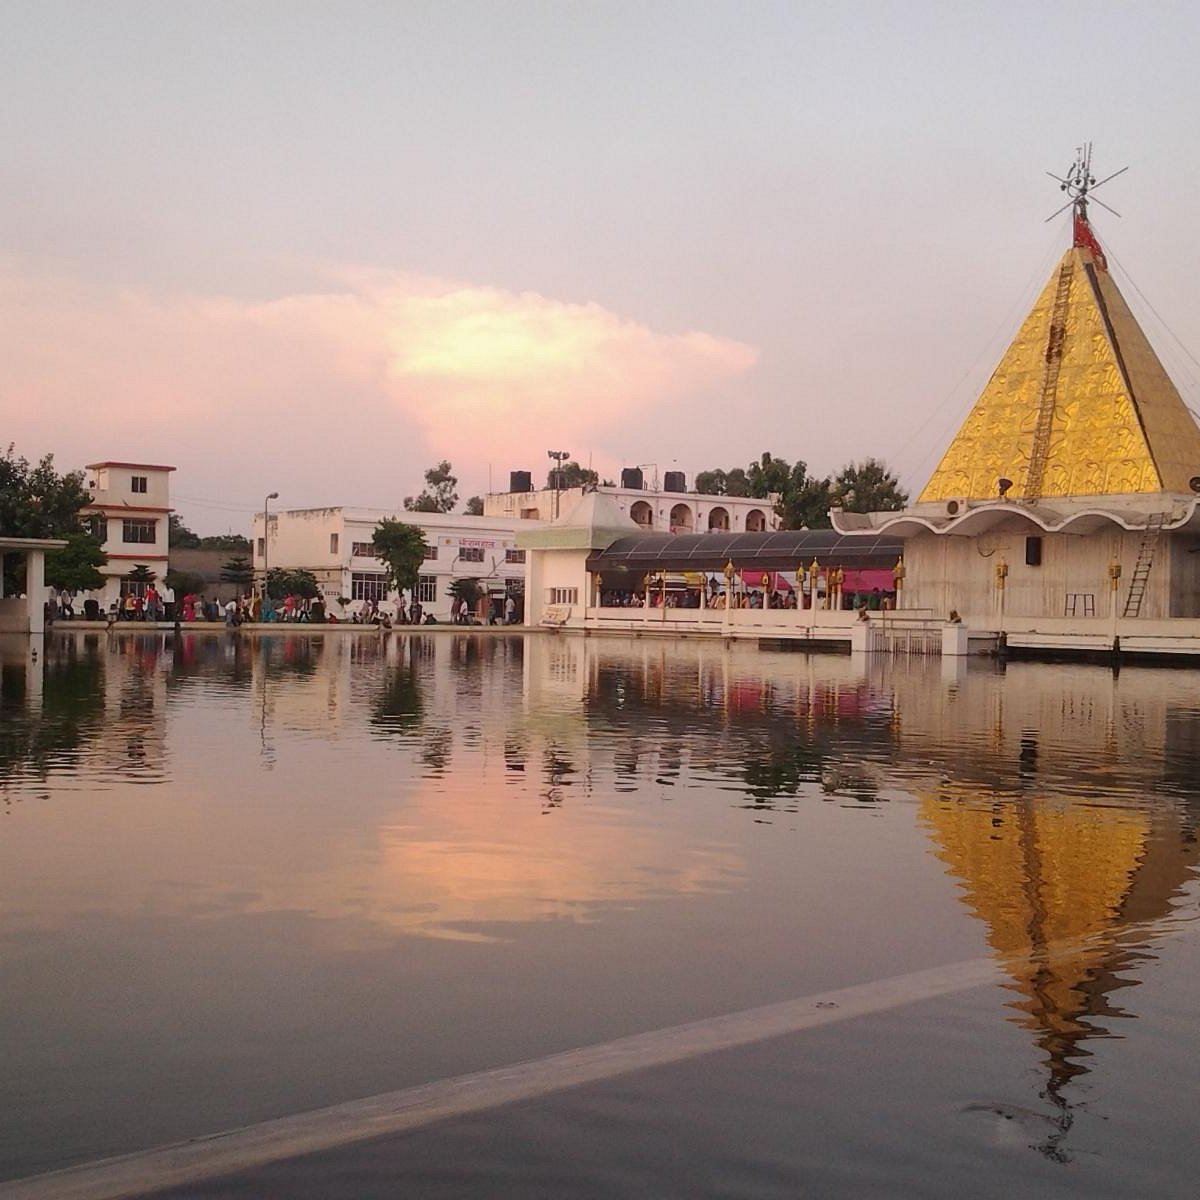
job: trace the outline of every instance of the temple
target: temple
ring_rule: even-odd
[[[1097,185],[1090,173],[1090,149],[1085,149],[1063,183],[1073,212],[1073,240],[915,503],[901,512],[859,514],[833,511],[833,527],[847,536],[886,535],[902,539],[907,570],[905,606],[944,616],[952,611],[979,628],[1005,628],[1004,618],[1064,618],[1158,619],[1200,617],[1200,430],[1114,281],[1088,215],[1089,194]]]

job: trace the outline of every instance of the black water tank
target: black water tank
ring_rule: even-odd
[[[680,471],[666,471],[664,477],[664,491],[674,493],[685,493],[687,489],[685,473]]]
[[[644,490],[643,471],[637,467],[632,468],[623,468],[621,472],[621,484],[622,488],[637,490]]]
[[[510,492],[517,493],[529,493],[532,489],[532,477],[530,471],[510,471]]]

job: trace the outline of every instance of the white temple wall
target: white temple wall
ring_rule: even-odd
[[[1112,613],[1112,594],[1108,573],[1109,561],[1115,557],[1123,567],[1117,613],[1122,610],[1141,544],[1141,533],[1115,530],[1086,535],[1041,534],[1041,565],[1026,564],[1026,538],[1040,535],[1023,521],[1020,525],[974,537],[922,534],[905,541],[906,578],[903,606],[944,616],[954,609],[973,627],[995,627],[1000,613],[1000,597],[994,568],[1002,558],[1008,567],[1002,607],[1007,616],[1085,617],[1110,618]],[[1185,607],[1196,604],[1196,585],[1200,580],[1200,562],[1180,563],[1180,554],[1167,540],[1160,543],[1147,584],[1140,614],[1143,619],[1192,614]]]
[[[1170,608],[1169,617],[1200,617],[1200,538],[1186,535],[1171,535],[1169,544]]]

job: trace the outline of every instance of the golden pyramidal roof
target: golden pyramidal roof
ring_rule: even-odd
[[[1200,475],[1200,431],[1109,273],[1099,245],[1084,217],[1076,216],[1074,244],[1063,257],[920,496],[919,501],[997,498],[1001,479],[1011,481],[1007,498],[1075,497],[1164,492],[1189,494],[1189,480]]]

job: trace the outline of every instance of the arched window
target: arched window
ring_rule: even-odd
[[[746,514],[745,527],[747,532],[759,532],[766,531],[767,526],[765,513],[759,509],[752,509]]]
[[[694,519],[691,507],[683,502],[673,506],[670,513],[670,526],[672,532],[683,533],[691,533],[694,529]]]
[[[653,510],[651,505],[644,501],[637,501],[630,507],[630,517],[637,525],[652,529],[653,523]]]
[[[711,509],[708,515],[708,529],[727,531],[730,527],[730,520],[728,511],[724,508],[719,506]]]

